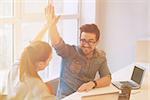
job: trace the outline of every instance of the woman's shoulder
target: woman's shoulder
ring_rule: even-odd
[[[32,95],[35,99],[36,97],[37,99],[38,100],[39,100],[38,98],[42,98],[44,99],[41,99],[42,100],[45,99],[43,100],[47,99],[45,98],[52,100],[50,99],[55,100],[52,98],[55,98],[55,96],[51,94],[50,93],[46,85],[43,81],[38,78],[28,77],[26,80],[26,81],[25,85],[26,83],[26,87],[27,85],[30,90],[28,91],[32,91]]]
[[[27,76],[24,80],[25,81],[19,82],[18,86],[19,85],[17,90],[15,91],[17,91],[16,95],[15,95],[13,100],[55,100],[55,96],[50,94],[46,88],[46,86],[44,86],[44,84],[40,79]]]

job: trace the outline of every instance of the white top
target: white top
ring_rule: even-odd
[[[26,77],[24,82],[20,82],[19,79],[19,68],[17,64],[9,71],[7,89],[8,93],[8,99],[15,100],[55,100],[55,96],[50,94],[50,93],[47,87],[43,81],[37,78],[30,77],[28,76]]]

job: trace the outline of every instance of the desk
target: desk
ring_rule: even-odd
[[[121,69],[112,74],[112,81],[123,80],[129,80],[132,74],[133,69],[135,65],[137,66],[141,66],[145,68],[146,70],[143,81],[141,88],[138,90],[132,90],[130,97],[130,100],[148,100],[150,99],[150,95],[147,94],[150,94],[150,67],[149,69],[150,65],[150,64],[143,64],[139,63],[135,63],[133,64],[132,64],[123,68],[124,69]],[[104,93],[110,92],[108,93],[120,91],[112,85],[111,85],[107,87],[94,89],[88,92],[84,92],[80,93],[76,92],[68,96],[61,100],[81,100],[81,97],[86,95],[90,95],[90,94],[92,95],[97,94],[99,93],[100,95],[103,91],[103,93],[106,92]]]
[[[132,64],[122,69],[121,69],[118,71],[112,74],[112,81],[123,80],[129,80],[132,74],[133,69],[135,65],[138,66],[144,67],[145,68],[145,72],[143,81],[140,89],[138,90],[132,90],[131,93],[130,100],[149,100],[150,98],[150,64],[135,63],[133,64]]]
[[[82,93],[76,92],[68,96],[61,100],[81,100],[81,97],[85,96],[89,96],[101,94],[110,93],[115,93],[120,91],[111,84],[110,86],[102,88],[96,88],[88,92],[80,92]]]

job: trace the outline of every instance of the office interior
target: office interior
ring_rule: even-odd
[[[111,73],[114,73],[122,69],[126,66],[136,63],[148,64],[148,67],[150,67],[150,2],[149,0],[0,0],[0,81],[0,93],[3,93],[5,90],[5,82],[6,84],[5,78],[7,71],[11,68],[14,63],[18,61],[21,53],[24,47],[28,45],[30,41],[34,38],[36,34],[42,27],[45,23],[44,9],[49,3],[53,1],[55,6],[56,14],[61,16],[60,20],[58,24],[58,28],[61,35],[66,43],[77,45],[79,44],[79,27],[84,24],[89,23],[96,23],[100,29],[101,35],[99,43],[97,48],[105,51]],[[47,68],[39,73],[45,83],[46,82],[52,80],[58,79],[60,74],[60,67],[61,59],[56,53],[53,49],[53,57]],[[47,34],[44,38],[45,41],[49,42],[48,36]]]

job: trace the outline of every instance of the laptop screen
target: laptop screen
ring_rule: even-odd
[[[143,76],[144,70],[136,66],[135,65],[132,75],[131,80],[135,81],[136,83],[140,84]]]

